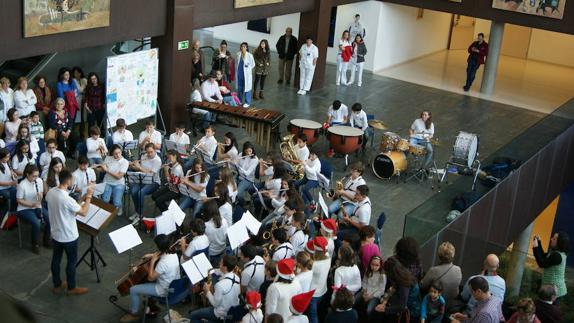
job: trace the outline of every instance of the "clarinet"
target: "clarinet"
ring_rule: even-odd
[[[35,179],[34,182],[34,184],[36,192],[36,197],[37,201],[41,201],[39,189],[37,179]],[[39,217],[41,223],[44,224],[44,217],[42,215],[42,210],[40,209],[39,215],[37,212],[37,216]]]

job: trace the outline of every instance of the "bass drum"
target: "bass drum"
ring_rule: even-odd
[[[381,179],[388,179],[395,175],[396,175],[407,170],[407,161],[406,157],[404,153],[399,151],[390,151],[392,152],[381,153],[375,157],[372,163],[372,169],[375,175]]]
[[[453,162],[460,164],[465,164],[471,169],[474,162],[478,155],[479,141],[478,135],[461,131],[458,135],[456,139],[455,144],[453,147]]]

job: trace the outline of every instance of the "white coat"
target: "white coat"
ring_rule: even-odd
[[[251,91],[253,86],[253,75],[252,71],[255,66],[255,63],[253,55],[251,53],[247,52],[245,56],[243,68],[244,78],[244,92],[246,93]],[[237,52],[236,63],[236,75],[238,75],[238,72],[239,62],[241,58],[241,52]]]

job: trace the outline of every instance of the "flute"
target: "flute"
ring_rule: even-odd
[[[262,190],[258,192],[263,193],[272,193],[276,191],[278,193],[290,190],[288,189],[282,189],[278,190]]]
[[[237,158],[240,159],[240,160],[248,157],[252,157],[253,155],[254,154],[250,154],[240,157]]]

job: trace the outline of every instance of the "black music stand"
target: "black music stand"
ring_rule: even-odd
[[[76,264],[76,268],[83,262],[89,266],[91,271],[95,271],[98,284],[101,281],[98,266],[98,262],[102,262],[103,268],[107,265],[97,248],[94,241],[97,236],[111,221],[115,216],[117,212],[114,206],[97,199],[92,199],[88,214],[84,217],[77,215],[76,217],[79,229],[90,235],[90,245]],[[89,254],[89,260],[85,259]]]
[[[131,160],[131,150],[138,148],[138,143],[140,143],[136,140],[131,140],[133,141],[127,141],[122,143],[121,145],[122,151],[123,153],[127,151],[128,152],[126,157],[126,159]]]
[[[138,197],[140,201],[142,198],[142,188],[144,185],[153,184],[154,182],[154,178],[155,174],[152,173],[150,174],[142,172],[137,172],[129,171],[126,173],[128,181],[130,185],[130,192],[131,190],[131,184],[138,184],[139,186]],[[142,212],[137,214],[140,216],[138,228],[142,228],[143,209]],[[128,214],[129,212],[129,202],[128,205]]]

